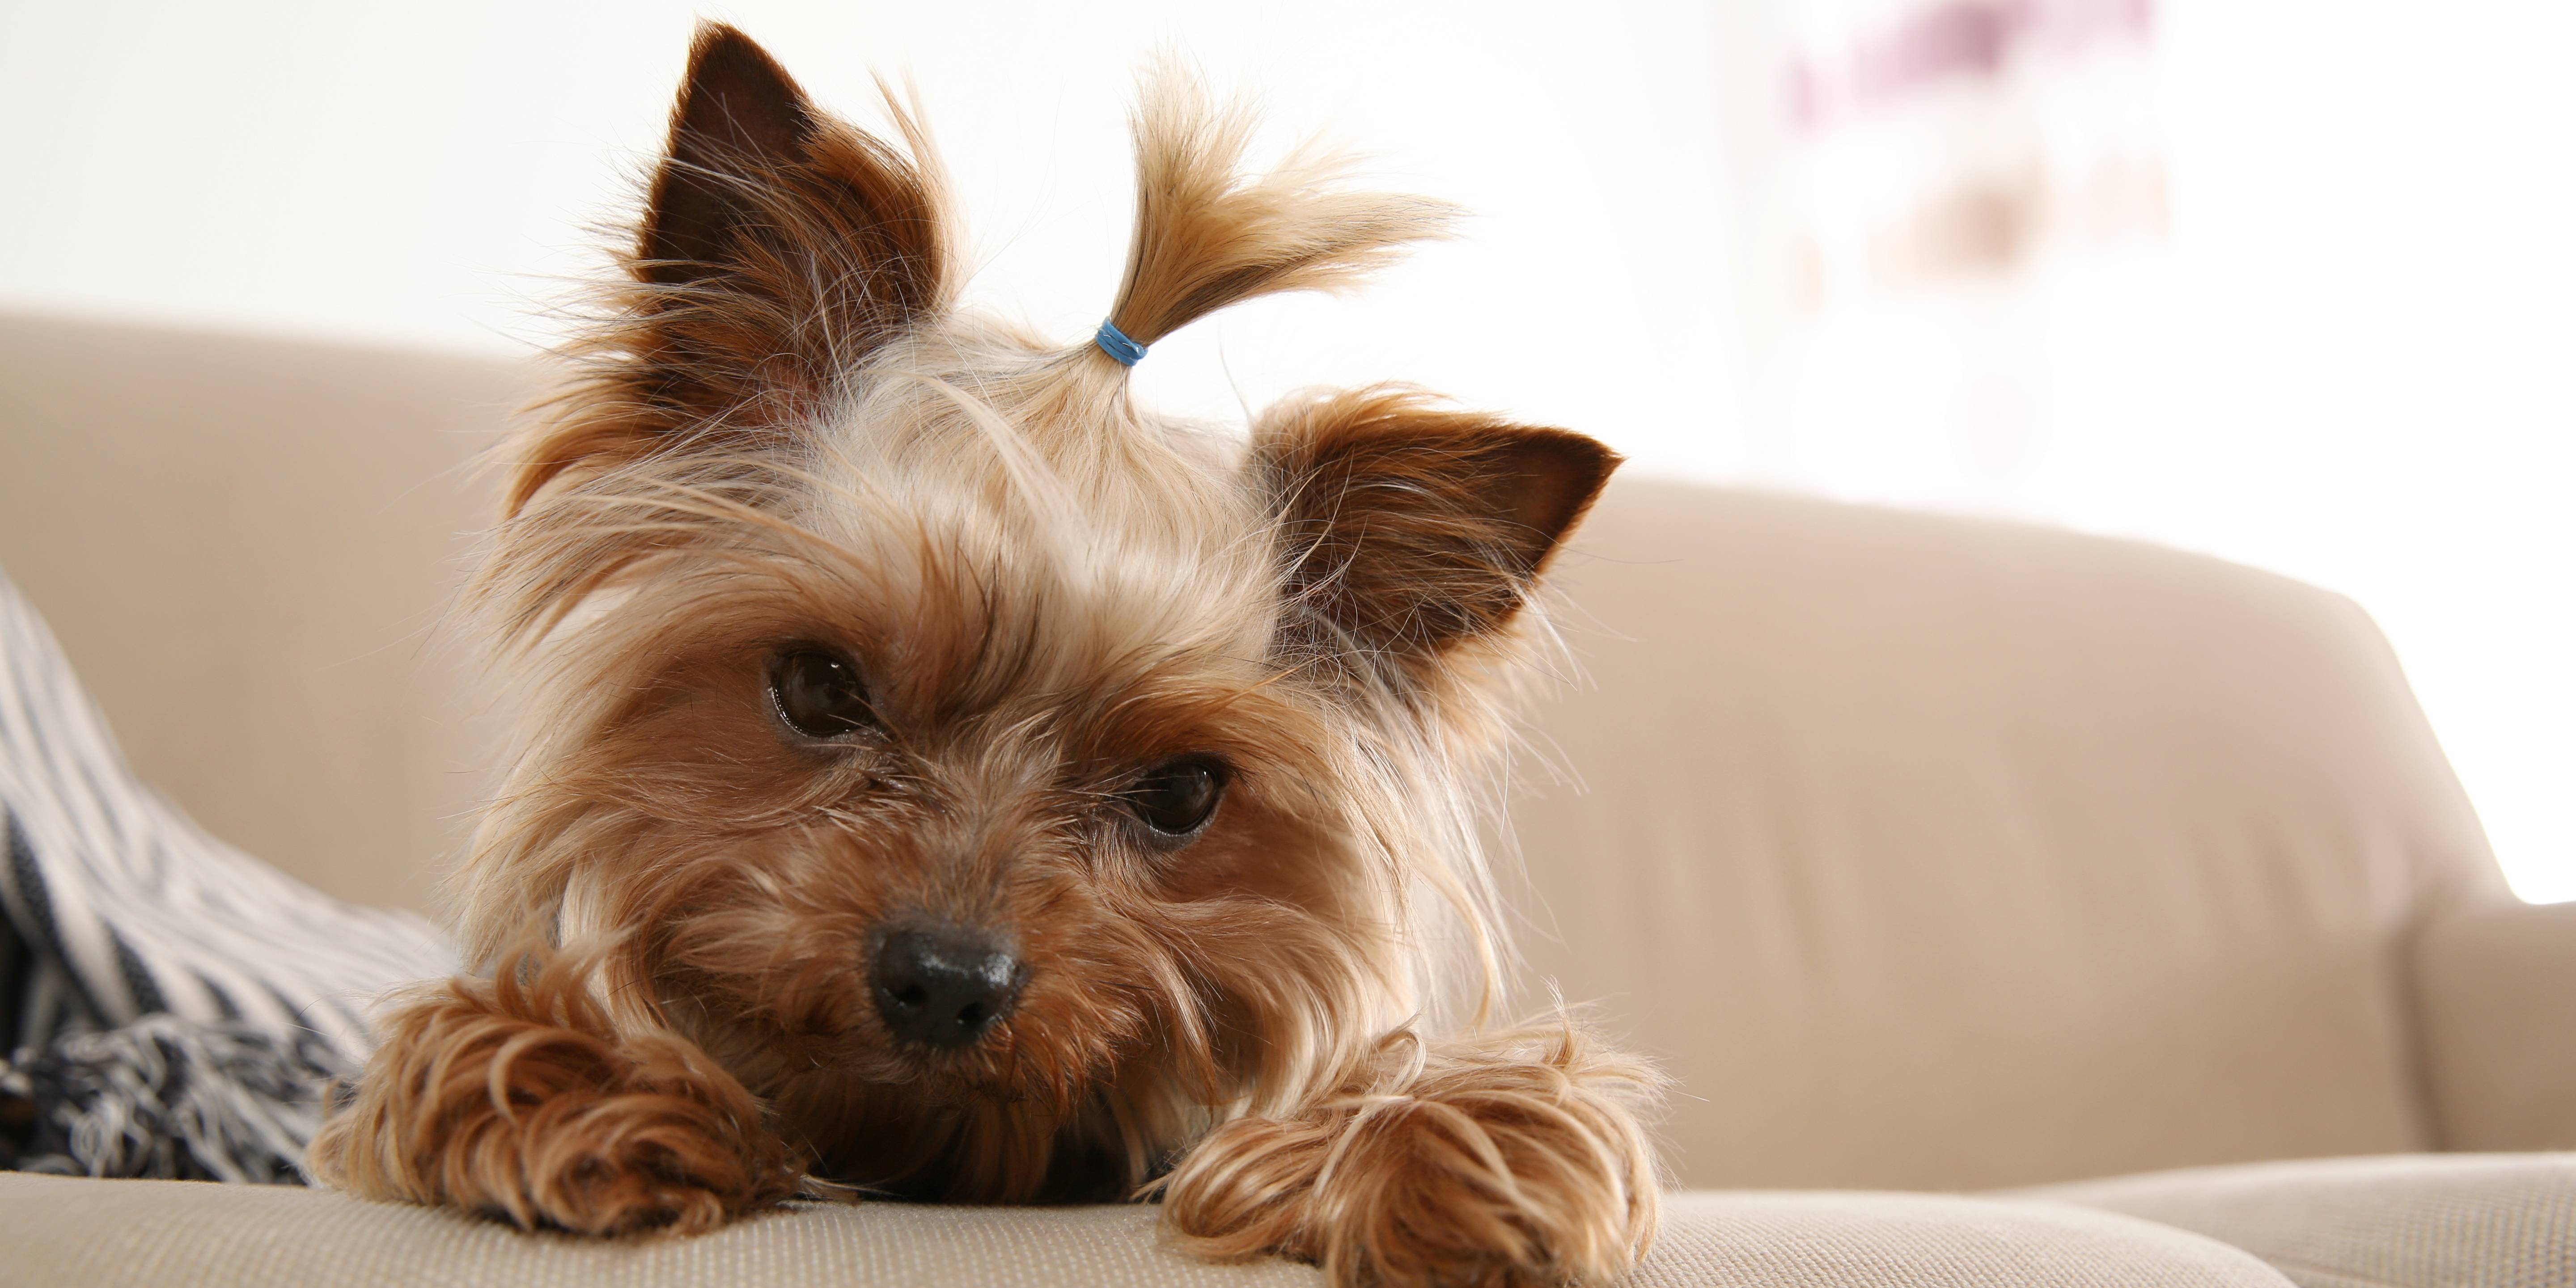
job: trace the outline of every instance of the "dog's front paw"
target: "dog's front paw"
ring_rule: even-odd
[[[536,1106],[516,1117],[487,1120],[480,1140],[459,1141],[463,1161],[484,1176],[482,1201],[521,1226],[542,1225],[601,1236],[655,1231],[702,1233],[787,1196],[796,1176],[769,1135],[686,1085],[577,1054],[533,1050],[521,1060],[572,1057],[589,1065],[581,1089]]]
[[[797,1172],[746,1090],[676,1036],[617,1042],[580,998],[559,996],[540,1006],[518,988],[460,981],[417,998],[396,1013],[350,1104],[328,1123],[312,1149],[316,1177],[362,1196],[460,1208],[520,1225],[608,1236],[654,1231],[701,1232],[788,1196]]]
[[[1276,1252],[1316,1262],[1343,1288],[1411,1288],[1418,1285],[1548,1285],[1604,1283],[1633,1267],[1652,1235],[1658,1205],[1651,1157],[1630,1105],[1657,1080],[1637,1065],[1587,1052],[1574,1033],[1521,1030],[1422,1052],[1406,1038],[1370,1078],[1291,1118],[1241,1118],[1219,1128],[1184,1159],[1164,1189],[1167,1219],[1201,1255],[1230,1259]]]

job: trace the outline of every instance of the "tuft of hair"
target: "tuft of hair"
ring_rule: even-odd
[[[1455,205],[1423,197],[1347,190],[1350,161],[1311,142],[1296,149],[1269,174],[1248,178],[1242,173],[1255,119],[1241,103],[1217,107],[1197,78],[1167,57],[1148,72],[1133,122],[1137,169],[1137,212],[1124,279],[1110,317],[1121,332],[1146,345],[1213,311],[1265,294],[1303,290],[1335,291],[1354,285],[1415,242],[1446,237],[1464,212]]]

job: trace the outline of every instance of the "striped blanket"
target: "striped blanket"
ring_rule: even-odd
[[[454,970],[454,949],[417,916],[341,904],[212,837],[134,777],[44,624],[4,577],[0,577],[0,821],[8,850],[0,881],[0,1032],[10,1054],[0,1065],[0,1168],[106,1175],[291,1182],[320,1115],[323,1087],[364,1063],[370,999],[391,987]]]

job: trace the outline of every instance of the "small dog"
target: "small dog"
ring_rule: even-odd
[[[1653,1235],[1657,1172],[1638,1117],[1656,1077],[1558,1024],[1433,1032],[1444,991],[1495,996],[1491,896],[1477,837],[1538,577],[1619,460],[1594,439],[1459,410],[1395,386],[1298,396],[1259,415],[1248,442],[1161,419],[1133,404],[1124,378],[1147,344],[1216,309],[1269,292],[1345,286],[1455,213],[1431,200],[1350,192],[1310,153],[1259,179],[1239,174],[1248,126],[1179,76],[1161,76],[1137,113],[1138,214],[1123,287],[1096,340],[1070,348],[956,307],[958,240],[919,118],[887,95],[902,147],[828,117],[746,36],[702,27],[632,254],[599,331],[573,349],[584,376],[511,445],[508,511],[472,593],[522,690],[525,723],[464,879],[462,930],[485,975],[431,986],[396,1003],[373,1061],[313,1149],[315,1175],[339,1188],[595,1235],[708,1230],[827,1179],[883,1196],[986,1204],[1156,1198],[1184,1245],[1214,1258],[1280,1253],[1320,1263],[1336,1284],[1600,1283],[1630,1267]]]

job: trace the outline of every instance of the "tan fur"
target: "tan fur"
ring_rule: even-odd
[[[1654,1235],[1656,1182],[1649,1148],[1625,1100],[1655,1085],[1652,1073],[1633,1062],[1595,1052],[1576,1030],[1531,1027],[1431,1045],[1407,1029],[1389,1034],[1345,1082],[1292,1116],[1234,1118],[1201,1141],[1163,1185],[1168,1217],[1193,1251],[1222,1260],[1285,1252],[1319,1262],[1334,1283],[1597,1283],[1618,1277]]]
[[[464,939],[486,971],[398,1002],[372,1066],[314,1149],[316,1173],[350,1190],[596,1234],[703,1229],[784,1197],[797,1171],[889,1194],[980,1203],[1113,1199],[1155,1189],[1173,1227],[1209,1256],[1278,1252],[1321,1261],[1341,1284],[1600,1282],[1633,1262],[1653,1230],[1653,1163],[1636,1118],[1656,1079],[1570,1030],[1487,1030],[1499,945],[1478,830],[1507,733],[1505,698],[1533,635],[1532,587],[1617,460],[1592,439],[1459,411],[1400,388],[1304,396],[1263,415],[1249,442],[1159,419],[1133,405],[1116,362],[956,308],[945,203],[919,127],[897,109],[909,156],[820,114],[749,40],[704,29],[635,254],[598,332],[572,350],[582,377],[513,447],[508,513],[473,591],[523,716],[506,789],[485,816],[462,888]],[[1116,317],[1140,341],[1254,294],[1342,284],[1447,217],[1434,202],[1342,192],[1318,165],[1242,179],[1243,120],[1166,78],[1139,114],[1140,221]],[[894,1032],[869,981],[884,927],[925,919],[992,930],[1026,970],[1008,1015],[970,1046],[928,1047]],[[772,658],[826,648],[863,674],[876,725],[830,742],[794,733],[772,705]],[[1182,841],[1151,832],[1122,801],[1147,768],[1179,756],[1216,758],[1232,778],[1206,829]]]
[[[1331,156],[1309,146],[1269,173],[1247,182],[1241,169],[1254,122],[1244,110],[1215,111],[1196,82],[1167,65],[1153,82],[1135,119],[1138,138],[1137,219],[1124,280],[1110,317],[1123,333],[1145,345],[1210,312],[1263,294],[1300,290],[1332,290],[1353,286],[1411,242],[1443,236],[1461,212],[1454,206],[1424,198],[1341,190],[1339,166]]]

